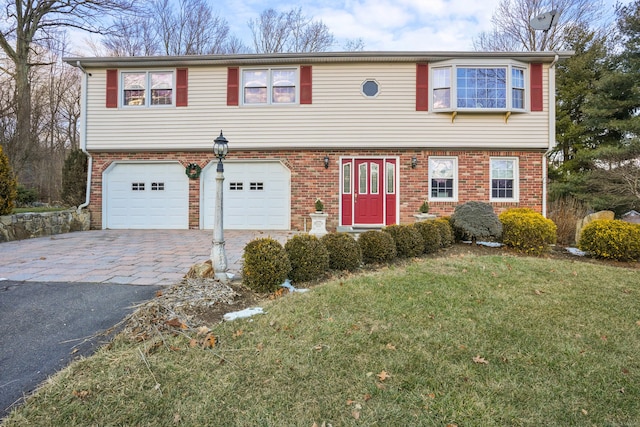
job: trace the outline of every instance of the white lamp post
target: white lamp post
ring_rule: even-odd
[[[216,172],[216,194],[214,220],[213,243],[211,254],[212,264],[216,278],[223,281],[227,281],[228,277],[226,273],[227,269],[227,259],[224,245],[225,245],[223,233],[223,194],[224,170],[222,161],[226,156],[228,152],[228,142],[221,131],[220,135],[214,140],[213,149],[214,154],[218,159],[218,163]]]

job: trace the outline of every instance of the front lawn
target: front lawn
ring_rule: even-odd
[[[640,425],[640,283],[638,270],[569,261],[495,255],[468,255],[426,259],[316,286],[308,293],[287,295],[263,305],[266,315],[211,326],[217,342],[213,348],[204,348],[194,330],[160,335],[155,340],[132,344],[121,338],[89,359],[77,362],[51,379],[36,395],[6,420],[5,426],[87,426],[91,425],[188,426],[359,426],[535,426]]]

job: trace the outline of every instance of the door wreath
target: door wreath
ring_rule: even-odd
[[[196,179],[200,176],[202,169],[198,164],[194,163],[190,163],[186,166],[185,171],[186,175],[191,179]]]

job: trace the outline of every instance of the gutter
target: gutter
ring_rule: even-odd
[[[85,202],[81,204],[77,207],[77,211],[79,214],[81,210],[89,205],[90,201],[92,170],[93,159],[90,153],[86,149],[86,138],[87,116],[87,96],[88,77],[92,75],[86,71],[79,60],[76,63],[77,68],[81,70],[84,76],[81,91],[81,107],[80,146],[81,150],[87,155],[88,159],[87,183],[86,189]]]
[[[555,66],[559,59],[559,55],[557,53],[554,58],[549,67],[549,74],[548,78],[549,82],[549,139],[548,148],[544,154],[542,168],[543,185],[542,206],[542,213],[544,217],[547,217],[547,203],[548,191],[547,187],[548,175],[548,156],[555,147],[555,122],[556,118],[555,95]]]

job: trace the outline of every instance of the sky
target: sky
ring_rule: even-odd
[[[251,34],[246,23],[251,19],[256,19],[263,10],[273,8],[279,11],[285,11],[300,7],[304,15],[322,22],[328,26],[338,42],[336,50],[340,50],[346,40],[361,38],[364,42],[364,51],[466,51],[473,50],[473,39],[483,31],[491,31],[491,18],[500,0],[314,0],[291,1],[281,0],[216,0],[214,10],[228,21],[232,33],[242,40],[246,45],[251,46]],[[609,10],[613,11],[614,0],[606,0]]]

